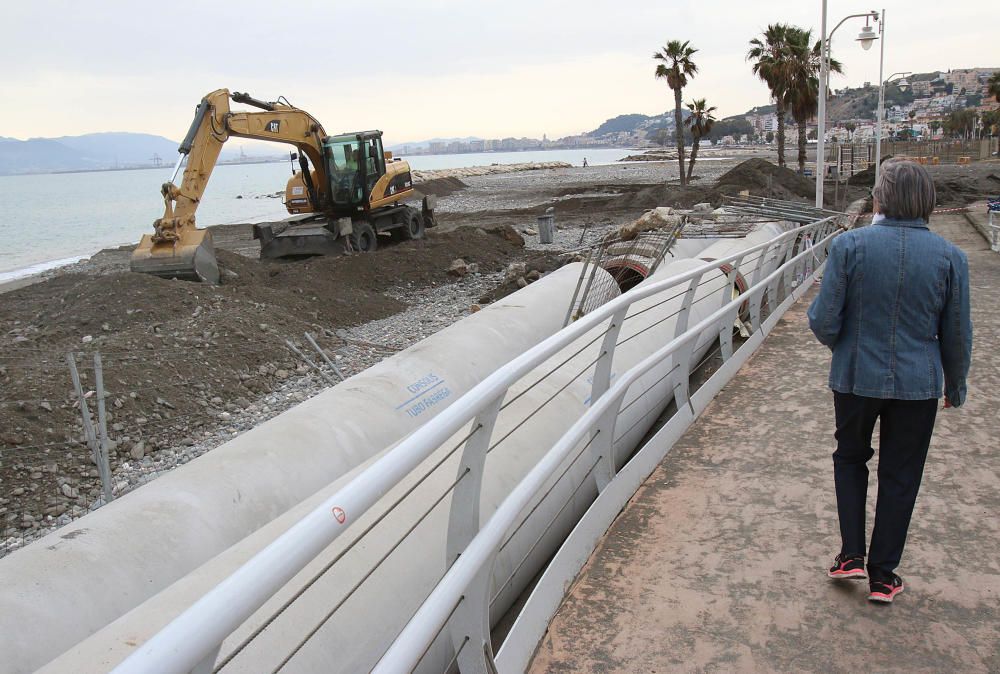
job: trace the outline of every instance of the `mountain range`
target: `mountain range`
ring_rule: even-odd
[[[161,136],[139,133],[117,132],[106,132],[53,138],[34,138],[23,140],[0,136],[0,175],[67,171],[96,170],[163,165],[172,165],[177,156],[178,142]],[[223,151],[222,158],[231,160],[239,157],[239,151]]]

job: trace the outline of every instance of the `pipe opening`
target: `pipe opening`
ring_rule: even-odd
[[[605,264],[604,269],[610,274],[621,291],[623,293],[633,288],[647,278],[649,274],[649,269],[646,265],[633,260],[626,259],[622,259]]]

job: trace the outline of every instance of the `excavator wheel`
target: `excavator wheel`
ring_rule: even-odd
[[[367,253],[376,251],[378,246],[377,236],[375,231],[369,223],[365,222],[354,223],[352,233],[349,235],[352,247],[354,251]]]
[[[425,232],[424,221],[420,212],[412,209],[408,212],[406,222],[401,230],[403,240],[416,240],[424,238]]]

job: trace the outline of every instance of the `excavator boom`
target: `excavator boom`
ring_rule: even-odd
[[[154,222],[154,233],[145,235],[133,253],[130,266],[133,271],[165,277],[219,283],[220,275],[210,232],[196,227],[195,214],[225,141],[234,136],[294,144],[313,166],[313,176],[304,170],[308,205],[302,212],[321,211],[328,200],[322,145],[326,134],[319,122],[309,114],[286,103],[261,101],[242,93],[219,89],[209,94],[199,103],[191,126],[179,148],[180,155],[172,178],[160,188],[164,199],[164,215]],[[261,109],[253,112],[230,112],[229,99]],[[174,181],[185,157],[187,162],[179,188]]]

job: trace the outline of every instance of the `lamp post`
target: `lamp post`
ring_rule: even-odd
[[[816,188],[815,192],[816,198],[815,204],[817,208],[823,208],[823,184],[825,169],[825,125],[827,86],[830,52],[830,45],[833,35],[840,26],[850,18],[864,18],[879,21],[879,14],[874,11],[858,14],[853,14],[843,18],[830,32],[828,37],[826,30],[827,0],[822,0],[821,31],[821,63],[819,88]],[[867,21],[857,39],[864,50],[870,49],[872,44],[878,37]]]
[[[907,72],[894,73],[884,80],[882,80],[882,68],[880,65],[880,89],[877,116],[876,139],[875,168],[875,184],[877,184],[880,175],[881,153],[882,130],[884,115],[884,91],[885,87],[894,77],[903,76],[904,78],[898,85],[901,91],[905,91],[909,86],[904,77],[913,73]],[[883,22],[882,26],[884,27],[884,9],[883,12]],[[884,38],[882,45],[884,50]]]

